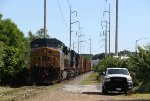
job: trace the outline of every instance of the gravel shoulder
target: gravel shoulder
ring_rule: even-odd
[[[136,101],[143,100],[150,100],[150,97],[148,97],[142,98],[142,97],[135,94],[133,95],[129,95],[125,96],[124,94],[113,93],[108,95],[102,95],[101,91],[101,87],[100,83],[96,84],[85,85],[81,85],[80,82],[86,78],[94,72],[88,72],[88,73],[78,76],[70,81],[65,82],[64,81],[63,86],[61,86],[56,89],[47,91],[42,94],[31,99],[28,101],[32,100],[30,101],[109,101],[118,100],[123,101],[128,100],[126,101],[133,100],[138,100]],[[147,95],[145,96],[150,96],[148,95]]]

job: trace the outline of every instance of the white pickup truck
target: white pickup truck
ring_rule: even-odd
[[[133,86],[132,78],[131,77],[129,72],[127,68],[107,68],[106,72],[100,73],[103,75],[102,82],[102,92],[103,94],[107,94],[109,90],[110,91],[115,91],[124,92],[126,94],[131,91],[131,90]]]

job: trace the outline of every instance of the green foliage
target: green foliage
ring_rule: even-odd
[[[6,45],[11,46],[19,47],[20,43],[23,39],[23,33],[18,29],[16,24],[14,23],[9,19],[2,20],[1,18],[0,25],[0,40],[4,42]]]
[[[94,69],[95,72],[99,72],[97,73],[99,74],[97,78],[99,79],[97,80],[100,80],[101,74],[101,73],[106,71],[106,68],[115,67],[113,68],[118,67],[123,68],[127,68],[128,67],[127,63],[128,65],[128,59],[124,59],[111,57],[107,57],[109,58],[106,58],[100,61],[96,67]]]
[[[148,44],[148,46],[144,48],[138,47],[139,54],[138,52],[137,56],[132,55],[130,59],[129,68],[130,70],[133,75],[134,79],[134,81],[138,87],[137,86],[135,90],[141,92],[147,92],[149,91],[150,93],[150,89],[142,89],[146,87],[146,88],[150,88],[150,74],[149,76],[150,72],[150,47]]]
[[[124,68],[122,67],[126,68],[127,66],[127,64],[128,60],[126,59],[117,58],[111,57],[107,57],[109,58],[106,58],[100,61],[96,67],[95,66],[95,71],[97,71],[99,73],[103,72],[107,69],[105,68],[113,67],[117,67]]]
[[[31,31],[28,32],[28,36],[27,39],[29,45],[33,40],[38,39],[44,38],[44,29],[40,28],[42,29],[38,30],[34,35]],[[47,34],[47,30],[46,32],[46,38],[50,38],[51,37]]]
[[[36,38],[44,38],[44,29],[42,28],[36,32]],[[50,37],[47,32],[46,30],[46,33],[45,38],[49,38]]]
[[[4,65],[3,58],[5,55],[5,50],[4,52],[5,46],[3,42],[0,42],[0,81],[1,83],[2,75],[1,70]]]
[[[27,38],[29,42],[30,43],[37,38],[36,37],[30,30],[28,33],[28,38]]]
[[[1,13],[0,15],[0,19],[1,19],[3,15]]]
[[[92,54],[81,54],[87,59],[92,60],[93,56]]]
[[[94,55],[92,59],[95,60],[100,59],[100,60],[105,58],[105,53],[100,53],[102,54],[98,54]]]
[[[30,43],[35,39],[40,38],[44,38],[44,30],[42,29],[38,30],[36,34],[34,35],[30,30],[28,34],[29,36],[30,37],[25,38],[23,32],[21,32],[18,28],[16,24],[9,19],[2,19],[2,14],[0,14],[0,54],[1,52],[0,59],[0,83],[2,84],[6,84],[10,85],[15,84],[24,83],[27,81],[29,58]],[[46,38],[48,38],[49,37],[46,32]]]
[[[0,17],[0,54],[1,52],[0,61],[0,83],[3,84],[9,84],[9,85],[15,82],[14,80],[20,71],[27,69],[28,60],[29,56],[28,57],[29,47],[28,41],[25,37],[24,39],[24,34],[18,29],[16,24],[9,19],[2,19],[2,14]],[[22,79],[21,77],[20,80]],[[19,79],[18,80],[19,82]]]
[[[5,55],[4,47],[5,47],[4,43],[2,42],[0,42],[0,54],[1,52],[0,57],[0,69],[3,65],[4,66],[3,60],[2,60]]]

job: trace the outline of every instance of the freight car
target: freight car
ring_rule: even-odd
[[[53,38],[49,39],[43,38],[45,39],[37,39],[31,42],[30,61],[30,69],[31,79],[32,79],[34,83],[38,84],[40,83],[44,83],[48,84],[60,81],[66,79],[66,78],[69,79],[79,74],[84,73],[88,70],[89,72],[89,65],[86,65],[90,63],[91,62],[85,62],[87,61],[84,57],[79,55],[79,54],[72,50],[70,52],[70,49],[65,46],[60,40]]]

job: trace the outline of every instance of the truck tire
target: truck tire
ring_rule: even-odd
[[[106,95],[107,93],[108,95],[108,92],[103,86],[102,89],[102,94]]]

